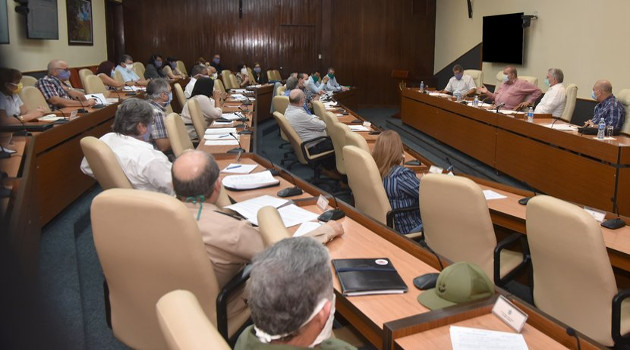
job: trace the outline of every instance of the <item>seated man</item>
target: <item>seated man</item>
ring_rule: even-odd
[[[42,93],[52,110],[67,107],[82,107],[95,105],[97,101],[94,99],[86,99],[85,95],[80,91],[74,90],[68,81],[70,77],[70,71],[66,62],[61,60],[56,59],[49,62],[47,69],[47,75],[37,81],[36,86]]]
[[[564,76],[562,70],[555,68],[549,68],[545,80],[546,85],[550,86],[540,102],[536,107],[534,112],[540,114],[552,114],[552,116],[558,118],[562,116],[567,99],[565,86],[563,84],[563,80]]]
[[[499,87],[495,93],[489,92],[487,88],[482,85],[477,91],[488,96],[490,98],[494,100],[494,104],[497,105],[503,104],[506,109],[518,110],[533,105],[536,100],[542,95],[542,91],[535,85],[524,80],[518,79],[516,67],[508,66],[503,69],[503,82]]]
[[[211,63],[210,64],[211,66],[215,68],[218,74],[221,74],[222,70],[224,69],[220,62],[221,62],[221,60],[220,53],[219,55],[218,53],[214,55]]]
[[[234,350],[256,349],[260,350],[271,349],[328,349],[351,350],[356,348],[340,340],[331,337],[335,310],[335,296],[333,290],[333,278],[330,265],[330,257],[327,250],[311,238],[305,237],[297,237],[284,239],[255,257],[247,287],[249,297],[248,302],[254,324],[245,329],[239,337]]]
[[[190,98],[196,82],[198,78],[204,77],[208,77],[208,70],[206,66],[197,64],[192,67],[189,82],[185,87],[184,94],[187,99]]]
[[[172,102],[172,91],[169,82],[163,78],[155,78],[150,81],[146,88],[147,99],[153,107],[154,111],[154,119],[151,132],[151,140],[156,148],[163,152],[167,152],[171,150],[171,146],[169,141],[164,119],[166,118],[166,107]]]
[[[217,163],[211,155],[201,151],[193,150],[184,153],[174,161],[172,170],[173,186],[177,196],[183,201],[197,220],[200,232],[205,245],[209,258],[212,262],[220,287],[222,287],[256,255],[264,249],[263,241],[258,229],[252,226],[249,222],[222,212],[216,203],[221,191],[221,180]],[[343,233],[343,228],[336,221],[321,227],[307,234],[316,238],[324,243]]]
[[[316,116],[307,114],[304,110],[304,103],[305,99],[304,92],[299,89],[290,90],[289,97],[289,105],[285,111],[285,117],[300,137],[303,142],[305,142],[323,136],[327,136],[325,122],[321,120]],[[309,154],[317,154],[334,149],[331,139],[328,138],[320,141],[308,148]]]
[[[476,93],[476,86],[474,81],[472,77],[468,75],[464,75],[464,71],[461,65],[457,64],[452,68],[454,75],[449,81],[445,89],[441,92],[445,93],[449,93],[454,95],[459,92],[463,97]]]
[[[134,85],[146,86],[148,84],[148,80],[142,79],[138,76],[133,68],[134,63],[133,59],[130,55],[124,54],[122,56],[118,66],[116,67],[116,71],[118,71],[121,75],[125,84],[125,85],[129,86]]]
[[[327,75],[321,80],[319,72],[314,72],[305,80],[303,84],[305,93],[309,103],[315,96],[320,95],[325,93],[325,88],[327,83],[329,79]]]
[[[606,125],[612,125],[616,131],[621,130],[625,121],[625,108],[617,98],[612,94],[612,86],[610,82],[606,80],[599,80],[594,84],[591,97],[598,102],[594,109],[594,117],[590,120],[586,121],[585,126],[593,127],[597,127],[601,118],[605,119]]]
[[[150,130],[153,120],[153,108],[147,101],[131,98],[124,101],[117,109],[111,132],[104,135],[99,139],[110,147],[116,156],[127,178],[135,189],[145,190],[165,193],[170,195],[174,194],[171,178],[171,164],[164,154],[154,149],[150,143],[146,142],[150,136]],[[86,159],[84,157],[81,164],[82,173],[94,177],[93,173]]]
[[[341,91],[345,91],[349,89],[345,86],[341,86],[336,80],[334,67],[330,67],[328,70],[327,77],[328,77],[328,81],[325,85],[325,90],[328,91],[335,91],[333,92]]]
[[[299,81],[297,77],[291,76],[287,79],[286,84],[286,88],[284,94],[284,96],[289,96],[291,91],[297,88],[299,88]],[[308,115],[312,115],[312,112],[310,110],[306,100],[305,99],[303,107],[305,111]]]

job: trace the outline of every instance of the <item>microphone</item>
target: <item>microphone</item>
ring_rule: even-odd
[[[332,209],[327,211],[323,213],[318,217],[318,221],[327,222],[331,220],[337,220],[342,218],[346,215],[345,214],[342,210],[338,208],[338,205],[336,197],[332,193],[331,196],[334,200],[334,205],[335,209]]]
[[[247,124],[243,123],[235,127],[241,127],[245,128],[237,133],[237,134],[241,135],[246,134],[246,135],[251,134],[253,134],[253,131],[249,129],[249,126]]]
[[[22,120],[21,120],[17,114],[14,114],[13,117],[19,121],[23,129],[23,130],[16,131],[15,130],[14,135],[19,136],[30,136],[31,134],[26,128],[26,126]],[[3,150],[4,152],[4,149]]]
[[[244,109],[240,106],[242,105],[237,106],[237,107],[240,111],[244,113],[248,113],[249,111],[249,109],[248,108]]]
[[[539,189],[534,188],[527,183],[525,181],[524,184],[533,189],[534,195],[534,196],[526,197],[519,199],[518,203],[522,205],[527,205],[528,201],[532,198],[537,195],[542,194],[547,194],[543,192],[538,190]]]
[[[454,168],[454,166],[451,161],[449,157],[446,157],[446,160],[449,165],[450,166],[446,169],[446,173],[447,173],[451,172]]]
[[[577,345],[577,349],[580,350],[581,350],[580,338],[578,337],[577,333],[574,328],[568,327],[566,329],[566,333],[570,336],[572,336],[576,338]]]
[[[496,112],[498,113],[500,108],[504,106],[505,104],[505,102],[503,102],[496,106]]]
[[[439,273],[427,273],[414,278],[413,283],[416,288],[423,290],[434,288],[436,284],[437,280],[439,276]],[[440,271],[444,269],[443,264],[438,254],[428,245],[424,239],[419,241],[419,243],[422,247],[426,249],[435,256],[437,260],[440,267]]]
[[[287,174],[290,178],[290,183],[294,186],[292,187],[283,189],[277,192],[277,197],[283,197],[281,198],[294,196],[303,194],[303,190],[296,185],[295,183],[295,179],[292,174],[285,170],[281,168],[277,168],[275,164],[272,163],[272,165],[273,169],[277,171],[279,174],[282,173]]]
[[[611,199],[613,203],[613,212],[618,217],[602,221],[601,226],[609,229],[614,230],[624,227],[627,224],[620,217],[618,209],[618,182],[615,185],[615,191],[613,196]]]
[[[551,125],[550,128],[553,129],[554,124],[559,120],[562,118],[552,116],[552,117],[554,120]]]
[[[80,98],[77,98],[77,102],[78,100],[81,106],[82,107],[77,110],[77,113],[88,113],[88,112],[85,108],[85,107]]]
[[[226,152],[231,154],[238,153],[245,153],[246,151],[246,150],[242,148],[240,141],[231,131],[229,134],[229,135],[235,139],[238,143],[238,145],[239,147],[232,149]]]

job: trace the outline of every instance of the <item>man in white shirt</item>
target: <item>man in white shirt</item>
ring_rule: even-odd
[[[566,102],[566,90],[563,81],[564,76],[562,70],[555,68],[549,68],[544,83],[550,87],[544,95],[540,102],[535,109],[535,114],[552,114],[552,116],[558,118],[562,116]]]
[[[450,78],[450,79],[445,89],[441,92],[446,93],[450,93],[454,95],[459,92],[463,97],[476,93],[476,86],[474,81],[472,77],[468,75],[464,75],[462,65],[456,64],[453,69],[454,76]]]
[[[154,149],[149,142],[153,120],[153,107],[147,101],[133,98],[125,101],[120,105],[116,113],[113,125],[113,131],[99,138],[110,147],[118,160],[127,178],[135,189],[159,192],[174,195],[171,173],[171,163],[163,153]],[[82,172],[94,178],[94,175],[87,160],[83,158],[81,165]]]
[[[134,62],[133,64],[133,59],[130,55],[124,54],[122,56],[118,66],[114,69],[120,73],[126,85],[130,86],[131,85],[135,85],[146,86],[148,83],[148,81],[139,77],[136,73],[133,68]]]
[[[203,65],[196,65],[192,67],[189,82],[186,86],[184,92],[185,97],[188,99],[190,98],[196,82],[198,78],[205,77],[209,77],[208,72],[208,68]]]

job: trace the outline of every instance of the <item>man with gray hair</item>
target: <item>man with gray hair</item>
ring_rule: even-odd
[[[47,75],[37,81],[36,86],[42,93],[52,110],[67,107],[79,107],[92,106],[96,104],[96,99],[87,99],[83,93],[74,89],[70,84],[69,80],[71,75],[67,62],[57,59],[49,61],[47,68]]]
[[[305,95],[303,91],[298,88],[289,91],[289,105],[285,111],[285,117],[300,137],[303,142],[309,141],[318,137],[327,136],[325,122],[320,119],[316,116],[307,114],[304,109]],[[328,138],[319,141],[315,144],[309,146],[308,150],[310,154],[318,154],[333,149],[333,145],[331,140]]]
[[[547,72],[545,80],[545,85],[549,86],[549,88],[537,106],[534,112],[538,114],[552,114],[552,116],[558,118],[562,116],[566,102],[566,89],[563,83],[564,75],[561,69],[555,68],[550,68]]]
[[[151,140],[156,148],[163,152],[167,152],[171,150],[171,145],[167,133],[164,120],[166,116],[166,107],[172,102],[172,92],[169,81],[161,77],[151,80],[147,86],[146,92],[147,94],[147,98],[153,107],[154,112],[153,116],[154,120],[151,133]]]
[[[445,88],[442,92],[446,93],[450,93],[454,95],[457,93],[461,94],[461,96],[467,96],[476,93],[476,86],[474,81],[472,77],[464,74],[464,70],[462,66],[458,64],[455,64],[452,70],[454,74],[450,79]]]
[[[130,55],[124,53],[121,57],[119,65],[114,69],[121,74],[123,80],[127,86],[135,85],[146,86],[149,80],[141,79],[133,69],[134,64],[133,59]]]
[[[335,298],[333,290],[330,258],[327,250],[311,238],[305,237],[297,237],[284,239],[255,257],[247,287],[249,296],[248,301],[254,325],[248,327],[240,335],[234,350],[257,349],[261,350],[286,349],[357,349],[341,340],[331,338],[335,309]]]
[[[209,77],[208,73],[208,68],[204,65],[197,64],[192,67],[190,77],[189,83],[185,86],[184,94],[187,99],[191,97],[197,79],[205,77]]]
[[[132,186],[136,189],[159,192],[174,195],[170,173],[172,165],[164,154],[154,149],[152,145],[147,142],[150,136],[150,130],[153,120],[153,108],[147,101],[132,98],[124,101],[117,109],[112,129],[114,131],[103,135],[100,139],[112,149],[122,169]],[[87,160],[83,158],[81,165],[81,171],[87,175],[94,177],[93,173]]]

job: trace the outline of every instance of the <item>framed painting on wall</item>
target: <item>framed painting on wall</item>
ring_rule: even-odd
[[[91,0],[66,0],[67,19],[68,41],[68,45],[93,45],[93,33],[92,10],[92,4]]]

